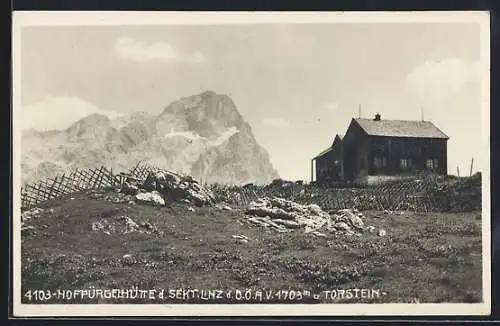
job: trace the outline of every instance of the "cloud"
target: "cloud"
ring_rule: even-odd
[[[339,108],[338,104],[331,102],[327,102],[329,103],[325,103],[322,107],[322,111],[325,113],[334,113],[338,112]]]
[[[290,125],[289,122],[282,118],[265,118],[262,122],[264,125],[272,127],[283,128],[287,127]]]
[[[165,42],[154,42],[150,43],[144,42],[128,37],[122,37],[117,40],[114,47],[115,54],[122,59],[138,62],[148,62],[152,61],[169,62],[188,62],[198,64],[205,62],[206,60],[205,56],[200,51],[196,51],[193,53],[184,53],[170,44]]]
[[[409,90],[413,95],[420,99],[430,102],[440,102],[447,98],[460,92],[474,82],[478,82],[480,77],[480,67],[478,62],[467,61],[455,58],[448,58],[441,61],[428,61],[414,68],[407,76],[406,84]]]
[[[64,129],[76,121],[91,114],[98,113],[106,115],[111,119],[119,117],[122,114],[110,111],[103,110],[94,105],[76,97],[69,97],[63,96],[59,97],[53,96],[49,96],[38,102],[30,105],[23,106],[19,118],[21,122],[23,130],[30,129],[35,129],[40,131],[51,130],[59,130]]]

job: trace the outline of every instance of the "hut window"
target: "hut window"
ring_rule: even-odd
[[[400,160],[400,165],[401,169],[406,169],[410,166],[409,165],[408,159],[404,158],[403,158],[401,159]]]
[[[427,159],[426,161],[426,165],[427,169],[434,169],[435,167],[435,163],[434,165],[435,161],[432,159]]]
[[[378,157],[374,157],[374,166],[378,168],[385,167],[386,167],[387,163],[387,161],[385,157],[380,157],[376,156]]]
[[[434,168],[438,168],[438,164],[439,162],[437,158],[435,158],[434,161]]]

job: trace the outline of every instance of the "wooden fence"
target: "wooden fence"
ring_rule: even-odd
[[[141,162],[140,162],[127,173],[123,173],[114,174],[112,170],[102,166],[100,168],[88,169],[75,169],[74,171],[57,176],[53,178],[47,178],[33,184],[27,184],[21,188],[21,205],[22,209],[34,206],[44,201],[59,198],[69,194],[84,190],[121,185],[129,178],[132,177],[139,179],[145,179],[150,172],[158,169],[157,167]]]
[[[292,184],[285,187],[281,184],[262,186],[251,185],[250,187],[242,186],[207,185],[213,192],[217,201],[224,202],[239,207],[244,207],[257,198],[266,197],[279,197],[305,204],[317,204],[327,210],[354,208],[361,210],[406,210],[420,212],[447,211],[455,207],[467,206],[462,203],[471,203],[480,207],[480,196],[468,195],[458,195],[456,190],[448,189],[448,186],[432,178],[428,178],[417,181],[404,181],[390,182],[374,186],[355,188],[324,188],[313,185],[304,185]],[[23,186],[21,190],[21,208],[28,208],[47,200],[59,198],[66,195],[83,190],[122,185],[130,177],[144,181],[150,173],[159,170],[158,166],[141,161],[127,172],[114,174],[112,170],[103,166],[99,168],[86,170],[78,170],[53,178],[48,178],[35,184]]]
[[[140,180],[145,180],[149,174],[149,173],[160,170],[161,169],[157,166],[153,164],[145,163],[141,160],[135,167],[130,170],[130,174],[137,178],[142,179]]]
[[[455,199],[452,192],[446,191],[436,180],[426,179],[419,182],[409,181],[392,182],[369,187],[351,188],[325,188],[309,185],[305,186],[292,184],[288,186],[274,186],[227,187],[220,185],[214,185],[212,189],[218,200],[224,201],[239,207],[244,207],[257,198],[266,197],[279,197],[295,201],[304,204],[317,204],[327,210],[335,210],[349,208],[355,208],[359,210],[375,210],[380,211],[387,210],[392,211],[405,210],[419,212],[428,212],[447,211]]]

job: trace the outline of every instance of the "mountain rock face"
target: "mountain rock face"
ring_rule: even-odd
[[[249,183],[264,184],[280,177],[271,164],[267,151],[256,142],[249,124],[245,122],[231,98],[209,91],[181,99],[170,104],[157,117],[144,112],[137,112],[111,120],[106,115],[92,114],[74,123],[65,130],[40,132],[35,130],[24,131],[22,139],[22,173],[23,183],[32,182],[44,177],[51,177],[69,169],[98,167],[104,165],[120,171],[125,171],[142,160],[179,173],[190,175],[205,182],[231,184],[242,184]]]

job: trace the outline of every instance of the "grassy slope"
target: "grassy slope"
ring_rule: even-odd
[[[325,290],[353,288],[374,288],[386,293],[381,298],[365,302],[409,302],[415,298],[422,302],[479,302],[482,296],[481,247],[480,213],[383,215],[375,212],[365,212],[366,224],[387,230],[387,236],[381,238],[376,233],[365,233],[362,237],[334,235],[323,238],[298,232],[282,233],[247,224],[241,213],[224,211],[211,208],[197,208],[195,212],[188,211],[187,206],[177,205],[159,208],[139,205],[118,204],[89,198],[84,194],[76,194],[74,200],[65,199],[49,203],[44,207],[54,209],[51,214],[48,209],[39,218],[28,223],[36,227],[38,234],[22,236],[22,291],[38,289],[85,289],[92,285],[98,288],[125,288],[136,286],[147,290],[153,288],[230,289],[263,288],[286,289],[306,289],[316,293]],[[125,214],[138,222],[151,222],[164,234],[133,234],[109,235],[91,230],[91,223],[100,218],[112,219]],[[121,257],[130,253],[138,262],[128,265]],[[240,233],[250,238],[249,242],[243,243],[231,237]]]

